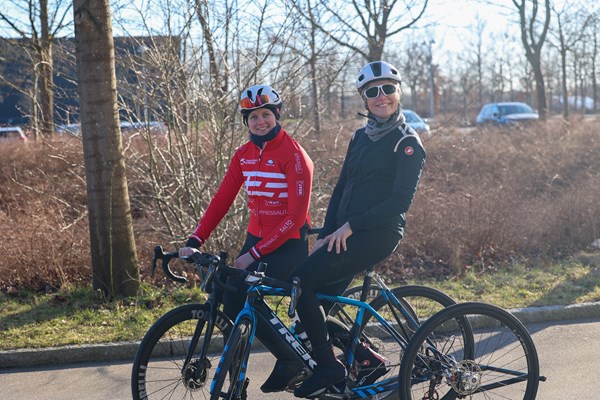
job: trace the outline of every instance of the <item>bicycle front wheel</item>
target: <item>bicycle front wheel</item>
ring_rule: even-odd
[[[234,327],[225,347],[224,351],[215,374],[211,389],[211,400],[225,399],[228,400],[246,400],[246,387],[248,383],[248,379],[240,379],[240,374],[247,364],[247,359],[250,342],[250,334],[252,326],[252,322],[248,319],[241,319]]]
[[[516,399],[531,400],[535,399],[539,382],[539,364],[536,350],[531,336],[519,320],[507,311],[493,305],[481,303],[464,303],[448,307],[429,319],[413,336],[402,360],[400,374],[401,400],[466,399]],[[457,321],[468,320],[473,331],[473,343],[466,345],[460,333]],[[473,349],[465,349],[473,345]]]
[[[139,345],[133,364],[131,382],[133,400],[184,399],[208,397],[210,382],[214,369],[223,350],[225,341],[231,330],[233,325],[230,319],[222,313],[218,311],[207,354],[200,354],[205,341],[210,309],[210,304],[188,304],[176,308],[168,312],[153,324]],[[194,349],[190,349],[193,336],[198,339]],[[185,366],[185,360],[188,353],[193,355],[189,363]]]

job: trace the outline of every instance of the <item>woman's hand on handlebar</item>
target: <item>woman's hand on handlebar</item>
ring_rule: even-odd
[[[179,249],[179,258],[187,258],[191,257],[194,253],[199,252],[199,250],[195,248],[191,247],[183,247]]]
[[[233,264],[232,267],[236,268],[237,269],[244,270],[251,264],[256,260],[248,253],[244,253],[244,254],[237,258]]]

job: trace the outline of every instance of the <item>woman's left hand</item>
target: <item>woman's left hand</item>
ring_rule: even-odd
[[[353,234],[352,229],[347,221],[344,225],[339,228],[334,232],[323,239],[324,243],[328,243],[327,251],[331,252],[335,244],[336,252],[338,255],[343,248],[343,251],[347,251],[347,246],[346,242],[347,238]]]
[[[251,264],[255,261],[253,257],[248,253],[245,253],[236,259],[232,266],[235,268],[244,270]]]

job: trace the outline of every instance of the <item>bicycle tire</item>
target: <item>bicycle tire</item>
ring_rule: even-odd
[[[429,319],[415,334],[405,352],[399,376],[402,400],[453,399],[457,398],[531,400],[535,399],[539,383],[539,362],[533,341],[528,331],[518,319],[508,312],[498,307],[483,303],[464,303],[448,307]],[[457,319],[468,319],[473,330],[474,349],[470,351],[470,356],[464,356],[464,344],[454,333]],[[442,352],[439,356],[430,348],[431,344]],[[453,357],[443,358],[441,354]]]
[[[146,333],[137,350],[132,367],[131,384],[133,400],[176,399],[185,399],[192,398],[200,392],[205,392],[207,397],[211,378],[212,366],[217,364],[224,347],[225,340],[229,335],[233,325],[230,319],[222,312],[218,312],[209,348],[210,354],[203,358],[199,357],[194,359],[185,370],[182,369],[190,343],[190,339],[197,327],[201,328],[200,340],[193,354],[200,350],[204,341],[210,305],[194,303],[180,306],[171,310],[158,319]]]
[[[247,350],[249,345],[250,333],[252,326],[252,322],[247,318],[243,318],[235,325],[231,334],[227,342],[222,356],[216,371],[215,375],[211,388],[211,400],[225,399],[226,400],[246,400],[245,386],[247,385],[247,378],[241,383],[238,378],[242,369],[247,363]]]

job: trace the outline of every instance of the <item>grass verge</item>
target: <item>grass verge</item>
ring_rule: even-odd
[[[107,303],[89,288],[67,287],[56,293],[42,294],[28,292],[0,293],[0,350],[23,348],[32,348],[138,340],[142,338],[146,331],[158,317],[177,305],[192,302],[202,302],[206,296],[196,287],[160,288],[145,286],[141,296]],[[522,265],[516,265],[495,271],[469,271],[460,279],[435,280],[414,282],[406,282],[428,285],[442,290],[458,301],[480,301],[492,303],[507,308],[568,304],[573,304],[600,300],[600,253],[584,253],[569,262],[544,265],[530,268]]]

